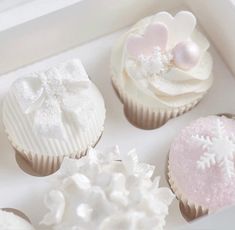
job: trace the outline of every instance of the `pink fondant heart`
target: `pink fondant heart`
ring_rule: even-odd
[[[163,50],[165,50],[167,44],[168,36],[168,30],[166,26],[164,24],[160,23],[156,23],[156,24],[149,25],[146,29],[144,35],[142,36],[131,35],[127,40],[127,45],[126,47],[129,54],[134,57],[137,57],[142,54],[146,56],[150,56],[152,54],[154,47],[159,47]]]

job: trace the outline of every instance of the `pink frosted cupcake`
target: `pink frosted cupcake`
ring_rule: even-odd
[[[169,156],[169,181],[172,188],[180,202],[183,213],[189,218],[192,219],[208,213],[212,213],[217,211],[222,208],[235,204],[235,169],[234,165],[235,147],[235,120],[222,116],[209,116],[207,117],[198,119],[182,130],[171,145]]]

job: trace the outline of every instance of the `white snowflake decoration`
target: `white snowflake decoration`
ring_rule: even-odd
[[[151,78],[153,78],[163,74],[169,71],[173,57],[172,53],[170,52],[162,52],[160,47],[155,47],[154,50],[153,55],[149,56],[144,56],[142,53],[139,57],[138,60],[141,67],[143,67],[142,70],[143,70],[143,74],[145,77],[148,76]]]
[[[202,146],[205,151],[204,153],[197,162],[197,167],[200,169],[204,170],[213,166],[214,165],[218,165],[221,169],[225,177],[232,178],[235,174],[234,164],[235,148],[235,138],[234,134],[231,133],[229,134],[225,132],[223,122],[219,119],[217,119],[216,125],[213,137],[195,135],[191,137],[196,141]]]

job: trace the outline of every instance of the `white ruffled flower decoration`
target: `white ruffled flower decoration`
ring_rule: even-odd
[[[41,223],[50,226],[55,230],[87,230],[91,229],[104,230],[126,230],[133,229],[137,230],[148,229],[161,230],[165,224],[165,218],[168,213],[168,206],[172,203],[174,196],[169,188],[159,188],[159,176],[151,180],[155,167],[144,163],[139,163],[135,150],[133,150],[126,154],[121,154],[116,146],[116,150],[107,154],[98,153],[94,149],[90,149],[87,155],[79,160],[65,158],[60,170],[57,174],[58,184],[46,197],[45,202],[50,211],[43,219]]]
[[[38,134],[48,138],[66,138],[65,123],[66,119],[74,120],[75,127],[83,128],[86,120],[92,110],[92,104],[87,94],[90,83],[90,81],[83,66],[79,60],[73,60],[72,62],[68,62],[43,72],[36,73],[28,77],[21,78],[14,83],[14,94],[22,111],[26,114],[33,114],[34,120],[33,128]]]

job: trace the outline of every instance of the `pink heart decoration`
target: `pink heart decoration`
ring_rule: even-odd
[[[156,24],[149,25],[146,29],[144,35],[142,36],[131,35],[127,40],[126,46],[127,50],[128,53],[132,56],[137,58],[138,56],[142,54],[146,56],[150,56],[153,53],[154,47],[159,47],[163,50],[165,50],[167,44],[168,38],[168,30],[166,26],[164,24],[160,23],[156,23]]]

